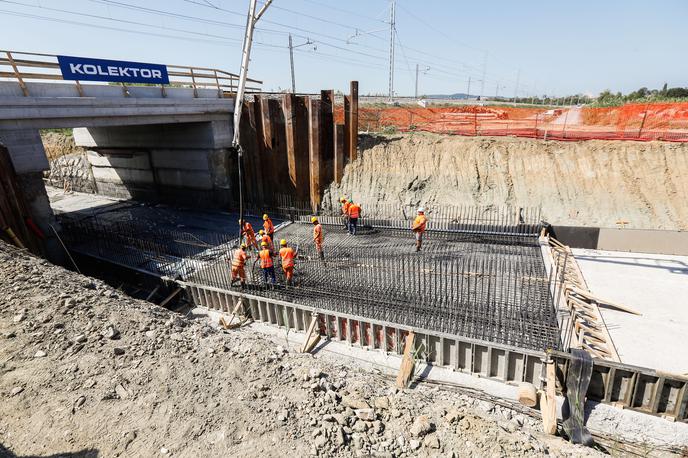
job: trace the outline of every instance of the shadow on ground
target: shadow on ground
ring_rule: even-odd
[[[97,449],[84,449],[76,452],[56,453],[45,455],[17,455],[0,443],[0,458],[96,458],[100,455]]]

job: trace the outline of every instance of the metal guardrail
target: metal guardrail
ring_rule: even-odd
[[[27,83],[36,82],[67,81],[63,79],[57,59],[58,55],[5,50],[0,50],[0,81],[7,80],[17,82],[24,96],[31,96]],[[166,97],[166,88],[181,87],[194,89],[194,97],[198,97],[197,90],[202,89],[216,89],[219,98],[227,96],[233,96],[236,91],[239,75],[218,69],[175,65],[166,65],[170,79],[169,84],[163,84],[159,85],[162,97]],[[262,81],[248,78],[247,92],[260,92]],[[79,96],[84,97],[83,87],[85,83],[78,81],[69,81],[75,84]],[[126,96],[128,86],[124,83],[120,83]],[[95,84],[109,84],[89,82],[88,85]]]

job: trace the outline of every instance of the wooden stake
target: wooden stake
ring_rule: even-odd
[[[318,317],[317,313],[313,313],[312,318],[306,333],[306,339],[301,349],[301,353],[306,353],[311,351],[319,341],[320,337],[319,332],[314,333],[318,322]]]
[[[321,188],[322,184],[322,165],[320,133],[320,101],[311,99],[309,102],[309,159],[310,181],[310,201],[313,212],[317,211],[321,202],[322,192]]]
[[[349,140],[348,144],[349,152],[349,161],[351,162],[355,161],[357,157],[358,135],[358,81],[350,81],[350,100],[349,123]]]
[[[334,151],[334,180],[337,184],[341,183],[343,177],[344,167],[345,132],[345,126],[342,124],[336,124],[335,128]]]
[[[159,304],[162,308],[163,307],[177,295],[182,289],[183,288],[177,288],[166,298]]]
[[[396,385],[399,389],[403,389],[407,388],[409,384],[414,371],[415,362],[413,356],[415,335],[413,331],[409,331],[406,337],[404,352],[399,372],[396,381]]]
[[[556,368],[554,362],[552,361],[546,363],[546,390],[541,396],[540,405],[542,416],[544,432],[551,435],[555,435],[557,430],[556,403],[556,393],[555,389],[556,377]]]

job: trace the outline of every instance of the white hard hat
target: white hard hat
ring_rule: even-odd
[[[417,210],[417,212],[422,213],[426,212],[425,211],[424,207],[419,207]]]

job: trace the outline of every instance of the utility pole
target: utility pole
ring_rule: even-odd
[[[292,36],[290,33],[288,39],[289,43],[290,59],[291,74],[292,90],[292,94],[296,94],[295,83],[294,66],[293,49]]]
[[[480,95],[480,100],[482,100],[484,95],[485,80],[486,76],[486,70],[487,56],[488,54],[486,50],[484,54],[483,64]]]
[[[470,91],[471,83],[471,79],[470,75],[468,79],[467,92],[467,99],[470,99]]]
[[[414,95],[415,93],[415,98],[418,99],[418,84],[419,68],[419,64],[416,64],[415,81],[415,90]]]
[[[313,43],[308,37],[306,42],[299,45],[294,46],[292,40],[291,34],[289,34],[289,42],[290,60],[291,72],[292,90],[293,95],[296,93],[295,82],[295,75],[294,64],[293,49],[296,48],[313,44]]]
[[[520,79],[520,69],[518,69],[514,93],[514,102],[515,104],[518,96],[518,92]]]
[[[240,72],[234,107],[233,124],[233,134],[232,149],[237,151],[237,159],[239,198],[239,212],[240,220],[243,220],[244,214],[244,201],[243,190],[244,186],[243,167],[243,152],[240,143],[240,123],[247,78],[253,34],[256,22],[258,21],[272,2],[272,0],[267,0],[257,14],[256,12],[257,0],[250,0],[242,52],[242,56]],[[239,239],[241,239],[241,227],[239,233]]]
[[[395,42],[395,0],[390,0],[390,38],[389,61],[389,101],[392,102],[394,94],[394,64]]]
[[[418,99],[419,78],[419,64],[416,64],[415,86],[415,98]],[[427,67],[423,70],[423,74],[425,74],[430,70],[430,66],[425,66]]]

